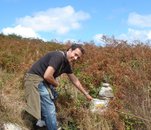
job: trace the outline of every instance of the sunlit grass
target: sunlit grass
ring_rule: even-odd
[[[104,47],[98,47],[93,44],[85,44],[86,53],[84,57],[73,66],[74,72],[77,76],[85,88],[89,91],[92,96],[96,97],[102,82],[109,82],[113,86],[115,97],[111,102],[108,111],[104,114],[94,114],[89,111],[89,103],[86,99],[68,80],[64,75],[59,78],[60,84],[59,89],[58,87],[59,97],[57,103],[57,117],[62,126],[66,130],[122,130],[132,128],[130,129],[140,130],[139,128],[150,130],[151,113],[150,109],[151,105],[151,50],[150,46],[144,44],[130,45],[124,42],[119,44],[113,42],[112,44],[109,44]],[[49,51],[54,50],[64,50],[68,46],[53,42],[46,43],[40,40],[34,39],[24,39],[20,37],[0,35],[0,118],[0,124],[4,122],[14,122],[24,126],[23,121],[21,117],[21,113],[24,109],[25,104],[23,80],[24,75],[31,65],[42,56]],[[142,127],[138,127],[141,123]]]

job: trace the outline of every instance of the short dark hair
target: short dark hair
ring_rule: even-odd
[[[68,51],[70,49],[74,50],[78,48],[79,48],[83,55],[85,52],[85,51],[82,46],[81,44],[73,44],[66,50]]]

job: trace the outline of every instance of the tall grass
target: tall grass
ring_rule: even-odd
[[[57,88],[60,95],[57,102],[57,116],[60,123],[65,130],[138,130],[151,130],[151,67],[151,50],[150,46],[143,44],[130,45],[125,42],[118,43],[115,39],[104,47],[98,47],[93,44],[88,43],[84,45],[86,52],[85,56],[75,64],[73,64],[74,72],[91,95],[97,97],[99,88],[102,82],[109,82],[113,87],[115,95],[114,99],[112,100],[106,113],[102,114],[98,113],[94,114],[89,111],[89,103],[81,93],[75,89],[64,75],[59,78],[60,83],[60,87]],[[53,42],[46,43],[40,40],[34,39],[25,39],[18,37],[0,35],[0,118],[0,124],[4,122],[15,122],[23,126],[23,121],[21,117],[21,113],[25,106],[23,80],[24,75],[33,62],[34,62],[49,51],[61,49],[66,50],[64,49],[70,45],[64,45]]]

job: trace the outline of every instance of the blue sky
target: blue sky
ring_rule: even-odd
[[[0,0],[0,32],[5,34],[9,34],[14,33],[21,36],[25,37],[29,37],[40,38],[47,41],[57,39],[55,40],[64,42],[68,40],[77,41],[88,42],[92,40],[98,44],[99,44],[102,35],[113,36],[116,38],[125,40],[140,40],[144,41],[147,40],[151,40],[151,1],[149,0],[87,0],[28,0]]]

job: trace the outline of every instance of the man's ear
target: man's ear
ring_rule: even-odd
[[[72,48],[70,48],[69,51],[72,52]]]

